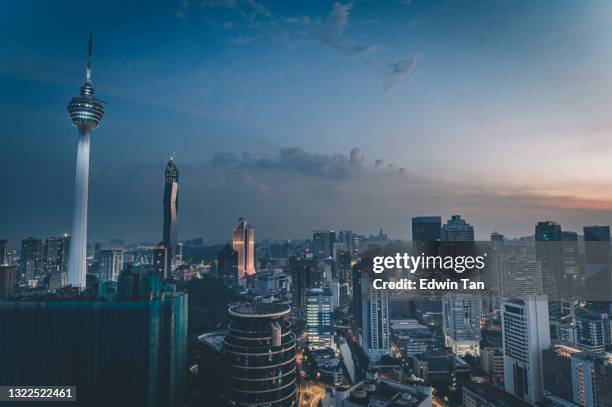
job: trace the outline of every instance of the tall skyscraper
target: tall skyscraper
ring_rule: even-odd
[[[292,293],[292,305],[296,310],[305,311],[307,304],[307,293],[308,289],[313,287],[315,278],[314,275],[315,269],[313,260],[309,259],[299,258],[293,255],[289,260],[289,267],[292,280],[292,285],[291,289]]]
[[[431,242],[440,240],[441,226],[441,216],[420,216],[412,218],[412,240],[416,242]]]
[[[568,231],[562,231],[561,235],[563,256],[564,274],[564,278],[567,282],[569,287],[573,293],[573,288],[582,275],[581,268],[581,263],[579,259],[578,234],[576,232]]]
[[[47,239],[46,250],[46,261],[47,273],[58,273],[67,272],[68,268],[69,254],[70,238],[67,234],[61,237],[52,237]]]
[[[238,283],[237,281],[238,277],[238,254],[228,243],[217,255],[217,276],[222,280],[224,285],[228,287],[236,287]]]
[[[45,266],[44,263],[44,252],[45,246],[43,240],[31,237],[22,240],[21,249],[21,273],[20,280],[25,281],[34,279],[43,275]]]
[[[503,301],[501,306],[502,334],[504,361],[504,370],[505,390],[510,393],[532,404],[542,399],[544,389],[542,351],[550,347],[550,334],[548,314],[548,301],[545,295],[533,295],[518,299],[508,299]]]
[[[239,223],[234,230],[233,233],[232,247],[238,254],[238,279],[255,274],[255,252],[254,247],[255,243],[255,230],[247,222],[246,218],[239,218]]]
[[[313,253],[317,258],[325,259],[332,256],[333,252],[333,246],[336,239],[336,235],[335,231],[331,230],[318,230],[313,232]]]
[[[178,193],[179,171],[175,164],[174,156],[170,155],[165,171],[165,176],[163,208],[164,215],[163,234],[163,244],[167,250],[166,255],[166,268],[167,274],[171,272],[177,249],[177,224],[178,202]]]
[[[108,250],[101,250],[99,253],[99,281],[104,282],[113,281],[117,281],[118,277],[121,272],[123,268],[123,251],[119,250],[110,249]]]
[[[330,289],[316,288],[308,290],[307,297],[307,308],[306,312],[307,332],[308,343],[311,348],[329,347],[332,345],[333,331],[332,315],[333,311],[332,300],[332,294]]]
[[[468,223],[459,215],[452,215],[446,224],[442,225],[440,233],[440,240],[445,241],[474,241],[474,230],[473,226]]]
[[[73,216],[68,277],[68,283],[74,287],[85,288],[86,271],[87,225],[90,140],[92,133],[98,126],[104,115],[104,109],[103,102],[95,98],[91,79],[92,65],[92,37],[90,33],[88,48],[88,61],[85,80],[80,90],[80,96],[72,98],[67,107],[72,122],[77,127],[79,132],[78,139]]]
[[[442,305],[443,309],[442,313],[443,317],[443,330],[446,346],[452,348],[453,353],[462,356],[468,353],[477,356],[480,354],[480,348],[481,330],[480,326],[481,312],[481,296],[462,293],[448,292],[443,298]]]
[[[361,286],[362,292],[361,296],[362,306],[362,324],[363,346],[364,350],[371,360],[377,361],[384,355],[390,353],[391,342],[390,333],[389,304],[389,290],[385,289],[377,289],[373,288],[370,276],[366,273],[362,273],[361,278]]]
[[[561,293],[565,274],[563,261],[562,234],[561,226],[557,223],[552,221],[541,221],[536,224],[535,229],[535,249],[536,260],[541,263],[543,292],[548,296],[549,302],[549,315],[551,319],[558,319],[561,315],[560,303]]]

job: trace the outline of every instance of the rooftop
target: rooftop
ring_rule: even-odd
[[[230,315],[240,317],[251,318],[280,317],[289,314],[291,310],[290,306],[282,304],[249,303],[240,303],[238,304],[230,305],[228,311]]]
[[[198,340],[202,343],[209,346],[215,350],[220,351],[222,347],[224,339],[227,334],[227,331],[215,331],[213,332],[209,332],[202,334],[198,336]]]

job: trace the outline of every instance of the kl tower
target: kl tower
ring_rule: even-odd
[[[71,120],[78,130],[78,140],[74,197],[73,219],[68,272],[68,284],[81,289],[85,288],[86,268],[88,193],[89,163],[90,149],[90,140],[93,130],[97,128],[104,114],[103,102],[95,98],[91,79],[92,63],[92,35],[90,34],[88,45],[88,60],[84,82],[80,89],[80,96],[73,97],[67,107]]]

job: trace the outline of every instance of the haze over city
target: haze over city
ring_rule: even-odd
[[[241,214],[258,228],[258,238],[303,238],[319,227],[352,228],[368,235],[382,228],[392,237],[409,238],[411,216],[461,213],[475,228],[477,237],[484,238],[495,229],[510,237],[532,234],[536,220],[557,220],[566,229],[580,231],[583,225],[612,223],[610,115],[612,58],[612,6],[606,1],[535,1],[527,3],[476,1],[376,1],[291,3],[235,0],[152,2],[145,7],[112,2],[86,4],[31,1],[5,3],[0,22],[0,123],[3,157],[0,170],[6,176],[0,208],[4,236],[15,242],[25,236],[70,233],[76,136],[64,109],[82,81],[88,31],[93,31],[96,44],[93,79],[98,97],[109,102],[105,119],[92,138],[89,229],[90,239],[123,238],[157,240],[160,235],[164,168],[168,153],[174,153],[181,172],[179,229],[181,237],[226,238]]]

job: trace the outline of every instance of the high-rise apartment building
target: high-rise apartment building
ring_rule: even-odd
[[[67,234],[60,237],[51,237],[47,239],[45,248],[46,252],[46,257],[45,261],[47,273],[64,273],[68,271],[69,255],[69,251],[71,238]]]
[[[597,313],[580,310],[576,312],[575,320],[577,331],[577,346],[581,349],[588,351],[599,353],[604,352],[606,345],[607,344],[612,342],[610,338],[610,321],[607,314],[603,313]]]
[[[44,260],[45,256],[45,248],[44,241],[41,239],[30,237],[22,240],[21,249],[21,276],[20,280],[25,281],[31,280],[43,276],[45,272],[45,264]]]
[[[106,250],[101,250],[98,255],[99,261],[99,281],[101,282],[116,281],[123,268],[123,251],[119,250],[110,249]]]
[[[544,390],[543,379],[543,372],[542,351],[550,347],[550,332],[548,318],[548,298],[544,295],[533,295],[522,298],[504,300],[501,305],[502,333],[504,360],[504,372],[505,390],[519,398],[533,404],[542,399]]]

